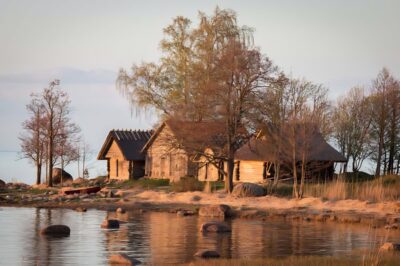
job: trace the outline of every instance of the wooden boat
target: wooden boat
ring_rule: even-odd
[[[74,188],[64,189],[63,192],[65,195],[78,194],[87,194],[96,193],[101,190],[101,187],[97,186],[91,186],[93,187],[88,187]]]

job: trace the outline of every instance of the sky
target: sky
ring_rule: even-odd
[[[395,77],[400,78],[400,15],[400,1],[339,0],[333,1],[304,1],[300,0],[262,1],[214,1],[208,0],[190,1],[166,0],[126,1],[98,0],[94,1],[28,0],[0,0],[0,180],[34,183],[35,168],[23,159],[19,159],[19,136],[22,122],[28,117],[25,107],[32,92],[39,93],[52,79],[61,79],[61,87],[70,95],[72,112],[71,117],[81,128],[85,139],[92,149],[93,157],[89,164],[90,176],[105,174],[106,168],[105,162],[94,160],[110,129],[148,129],[156,124],[157,118],[150,114],[132,114],[128,102],[116,90],[115,81],[119,68],[129,69],[134,63],[157,61],[160,56],[159,43],[163,36],[162,29],[171,23],[175,16],[186,16],[196,24],[199,10],[210,14],[216,7],[232,9],[237,12],[239,24],[255,28],[254,43],[278,66],[293,77],[302,77],[328,87],[332,101],[355,85],[369,87],[371,81],[383,67],[387,67]],[[70,165],[65,169],[76,177],[77,165]]]

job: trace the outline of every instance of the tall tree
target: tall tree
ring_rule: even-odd
[[[383,154],[384,156],[385,141],[385,137],[388,131],[389,125],[388,120],[390,111],[388,102],[389,100],[389,89],[395,82],[393,77],[385,67],[381,71],[373,82],[372,87],[372,91],[370,96],[370,100],[372,105],[371,109],[372,123],[371,134],[373,142],[371,147],[373,152],[374,158],[372,158],[376,161],[376,165],[375,176],[381,176]]]
[[[347,161],[344,166],[343,172],[346,172],[348,163],[351,159],[352,165],[352,171],[357,172],[359,171],[363,163],[370,155],[370,144],[371,138],[370,133],[372,121],[371,114],[371,108],[370,99],[365,94],[363,88],[355,87],[350,90],[345,96],[339,99],[335,108],[333,117],[334,131],[333,136],[337,143],[342,154],[346,157]]]
[[[26,107],[29,114],[30,114],[30,118],[23,122],[23,129],[24,131],[19,138],[21,142],[21,147],[22,157],[28,159],[33,162],[36,168],[36,184],[41,184],[41,175],[43,162],[45,158],[45,145],[43,137],[43,127],[44,123],[43,110],[43,106],[40,101],[40,100],[33,96],[34,97],[31,101]]]
[[[70,109],[69,105],[70,101],[67,94],[59,88],[59,81],[55,80],[50,83],[48,88],[43,89],[42,93],[31,95],[32,100],[28,106],[28,110],[32,115],[31,119],[24,123],[24,128],[30,130],[30,135],[21,137],[21,145],[23,153],[33,158],[37,166],[37,182],[40,182],[40,170],[44,158],[46,158],[47,172],[47,182],[49,186],[53,186],[52,173],[53,167],[59,160],[62,166],[76,159],[75,152],[73,146],[73,142],[76,136],[79,132],[79,127],[70,121],[69,115]]]
[[[159,64],[151,63],[133,66],[131,75],[121,69],[118,79],[119,89],[131,102],[142,108],[151,107],[160,111],[164,115],[193,121],[210,120],[217,120],[223,123],[226,148],[222,156],[227,162],[228,168],[226,182],[226,190],[231,192],[232,188],[234,154],[243,138],[244,127],[251,130],[248,116],[254,109],[255,102],[259,100],[259,95],[275,77],[276,69],[268,58],[262,55],[258,49],[252,45],[253,33],[249,27],[238,25],[236,14],[230,10],[222,10],[217,8],[211,17],[201,12],[199,25],[193,29],[189,28],[190,23],[188,19],[179,17],[168,27],[164,30],[165,38],[161,43],[163,54]]]

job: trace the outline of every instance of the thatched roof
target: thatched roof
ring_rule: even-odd
[[[235,154],[235,159],[240,160],[269,161],[275,161],[279,156],[279,160],[286,161],[291,161],[291,152],[293,148],[289,139],[288,134],[283,134],[284,136],[277,137],[276,135],[272,136],[271,134],[266,134],[261,138],[253,137],[249,142],[241,147]],[[319,132],[313,131],[305,137],[307,142],[306,159],[308,161],[322,161],[341,162],[345,162],[346,158],[324,140],[323,136]],[[302,144],[304,141],[300,135],[296,135],[297,152],[296,156],[297,160],[301,160],[301,154]],[[278,143],[280,143],[280,151],[278,154]]]
[[[111,146],[113,141],[115,141],[121,151],[123,155],[126,160],[139,161],[145,161],[145,155],[141,151],[143,147],[147,142],[153,134],[153,130],[113,130],[109,132],[109,133],[98,155],[98,160],[105,160],[108,151]]]

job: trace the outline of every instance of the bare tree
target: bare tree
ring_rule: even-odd
[[[22,157],[28,159],[35,164],[36,170],[36,184],[41,184],[41,177],[42,165],[45,158],[45,147],[43,137],[43,125],[44,121],[43,112],[43,107],[38,98],[33,95],[31,101],[26,107],[30,116],[23,124],[23,129],[24,131],[19,138],[21,142]]]
[[[347,159],[347,163],[345,163],[343,171],[347,172],[347,164],[351,159],[352,165],[352,171],[357,172],[359,171],[363,163],[370,155],[370,133],[372,120],[371,115],[371,107],[369,99],[365,94],[363,88],[355,87],[350,90],[345,96],[339,99],[333,115],[334,131],[333,135],[338,145],[341,152]]]
[[[70,102],[66,93],[58,87],[60,81],[56,80],[50,83],[48,88],[43,89],[42,93],[31,95],[31,102],[27,106],[28,111],[32,116],[22,124],[25,132],[20,136],[22,153],[25,158],[29,158],[35,163],[37,170],[37,178],[36,182],[39,184],[41,180],[41,170],[44,160],[46,160],[47,175],[47,181],[49,186],[53,186],[52,177],[52,170],[54,165],[59,161],[62,168],[76,159],[76,152],[73,147],[73,143],[77,137],[80,130],[78,126],[70,121],[69,114],[70,111],[69,106]]]

